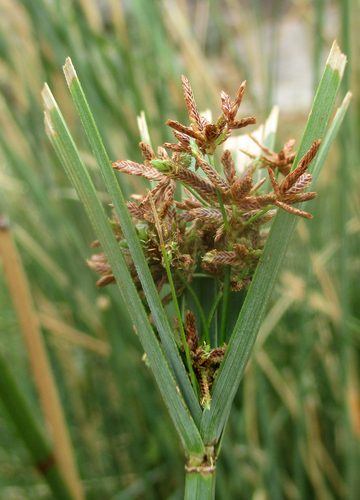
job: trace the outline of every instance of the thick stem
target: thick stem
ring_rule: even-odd
[[[185,491],[184,500],[215,500],[215,485],[216,469],[213,465],[208,467],[200,467],[186,468],[186,474]]]

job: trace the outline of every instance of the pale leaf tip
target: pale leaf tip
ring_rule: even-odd
[[[45,128],[46,133],[50,140],[57,135],[56,134],[51,118],[51,117],[48,111],[46,110],[44,114],[44,118]]]
[[[347,60],[346,55],[342,53],[336,40],[335,40],[333,44],[326,64],[330,66],[334,71],[338,71],[340,76],[340,78],[342,78]]]
[[[47,83],[44,83],[44,86],[42,92],[41,92],[44,104],[44,106],[47,111],[51,111],[51,110],[56,108],[57,106],[56,102]]]
[[[344,104],[345,108],[347,108],[350,102],[353,95],[351,91],[348,91],[343,101],[343,106]]]
[[[73,65],[70,57],[67,57],[63,69],[66,79],[68,87],[70,88],[74,79],[78,77],[77,76],[75,69]]]

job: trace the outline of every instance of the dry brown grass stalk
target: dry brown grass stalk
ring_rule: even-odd
[[[75,500],[84,500],[84,494],[78,475],[68,431],[63,411],[49,362],[41,332],[38,318],[33,305],[31,294],[18,252],[12,238],[6,217],[2,216],[0,224],[0,254],[4,273],[12,298],[19,322],[20,328],[26,344],[31,368],[39,395],[42,407],[55,447],[55,455],[61,471]]]

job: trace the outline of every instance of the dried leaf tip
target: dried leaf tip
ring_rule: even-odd
[[[141,110],[140,116],[137,117],[137,122],[140,135],[142,141],[151,146],[151,142],[146,119],[145,112]]]
[[[343,101],[343,104],[345,108],[346,110],[351,100],[352,96],[353,95],[351,91],[348,91]]]
[[[333,43],[326,65],[330,66],[334,71],[338,71],[339,73],[340,78],[342,78],[347,60],[346,55],[342,53],[336,40]]]
[[[68,87],[70,88],[74,79],[78,77],[77,76],[75,69],[73,65],[70,57],[66,58],[66,59],[64,67],[63,65],[63,70],[65,75]]]
[[[45,83],[41,94],[43,99],[45,110],[50,111],[57,108],[57,104],[55,100],[47,83]]]
[[[44,116],[45,130],[47,135],[50,140],[57,135],[56,134],[49,112],[47,110],[44,112]]]

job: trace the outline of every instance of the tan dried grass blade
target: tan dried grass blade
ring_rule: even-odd
[[[33,306],[31,295],[18,252],[12,238],[6,217],[3,216],[0,221],[0,255],[2,262],[3,270],[17,314],[21,330],[27,347],[31,368],[40,398],[42,408],[54,442],[55,454],[60,470],[71,492],[76,500],[84,500],[84,495],[78,475],[71,444],[63,412],[44,344],[39,325],[39,321]]]
[[[38,316],[42,327],[47,329],[52,334],[58,338],[79,346],[83,347],[100,355],[108,357],[110,354],[110,345],[104,341],[93,337],[76,329],[57,319],[45,313],[38,314]]]

